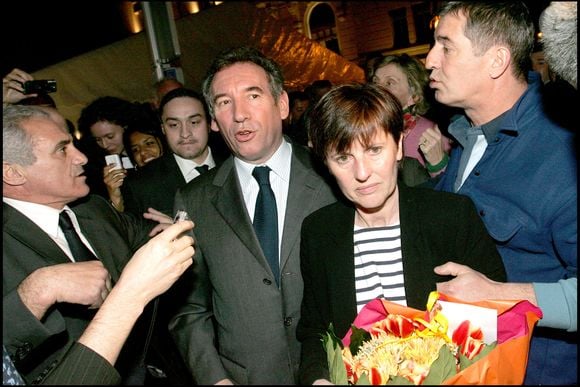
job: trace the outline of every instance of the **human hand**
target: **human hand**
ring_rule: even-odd
[[[113,191],[118,189],[123,185],[124,179],[127,175],[127,171],[123,168],[120,168],[113,164],[108,164],[103,169],[104,183],[106,184],[109,194]]]
[[[459,264],[454,262],[448,262],[433,269],[435,273],[441,275],[450,275],[456,277],[449,281],[436,284],[437,291],[441,292],[447,295],[466,301],[474,302],[484,299],[502,299],[501,294],[501,289],[502,283],[497,282],[490,279],[481,273],[474,270],[468,266]]]
[[[427,162],[432,165],[437,165],[443,158],[445,153],[443,145],[443,136],[440,131],[436,124],[433,128],[429,128],[425,130],[419,139],[419,148],[423,154]]]
[[[17,290],[22,301],[37,318],[41,319],[48,308],[56,303],[65,302],[84,305],[88,305],[90,309],[98,308],[106,298],[111,288],[111,277],[101,261],[94,260],[86,262],[67,263],[43,267],[36,270],[23,280]]]
[[[316,385],[333,385],[335,384],[326,379],[317,379],[311,384]]]
[[[3,78],[3,102],[6,103],[15,104],[26,98],[31,97],[37,96],[37,93],[26,95],[24,93],[23,86],[24,82],[34,80],[34,78],[29,74],[19,69],[15,68],[8,74]]]
[[[223,379],[213,384],[216,385],[234,385],[234,384],[230,379],[226,378],[227,379]]]
[[[115,287],[115,291],[122,293],[129,303],[141,302],[140,307],[144,306],[155,297],[167,291],[193,262],[194,249],[193,245],[194,241],[186,232],[193,229],[193,221],[182,221],[167,227],[167,229],[153,238],[137,250],[125,267]]]
[[[143,217],[150,220],[157,221],[159,224],[154,227],[149,234],[150,237],[153,237],[163,231],[167,228],[173,223],[173,219],[167,215],[153,208],[149,207],[147,212],[143,214]]]

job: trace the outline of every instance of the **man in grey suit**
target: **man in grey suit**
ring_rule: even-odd
[[[135,250],[148,240],[156,231],[146,224],[144,219],[118,213],[103,198],[90,195],[83,169],[88,159],[74,145],[63,118],[55,111],[47,111],[40,107],[4,105],[3,113],[3,343],[28,383],[40,383],[51,370],[60,363],[68,350],[81,335],[119,277],[123,268]],[[117,363],[125,382],[143,383],[145,372],[143,356],[147,348],[142,335],[149,326],[150,313],[145,313],[128,342]],[[95,255],[95,259],[79,262],[72,242],[63,233],[59,220],[62,212],[66,213],[80,239],[79,243]]]
[[[296,384],[300,358],[300,345],[296,338],[296,326],[299,320],[303,286],[299,261],[300,229],[303,218],[319,208],[336,200],[331,186],[316,172],[307,148],[287,142],[282,133],[282,121],[289,113],[288,95],[283,89],[283,76],[279,65],[253,48],[241,47],[222,52],[213,62],[203,83],[204,96],[210,108],[212,130],[220,132],[233,155],[220,166],[197,178],[178,191],[175,198],[175,209],[186,209],[195,224],[196,253],[194,257],[194,278],[186,303],[170,323],[170,330],[197,383],[202,384]],[[269,265],[253,226],[254,214],[259,187],[251,172],[258,166],[269,166],[269,180],[275,197],[279,232],[268,236],[278,241],[279,276]]]

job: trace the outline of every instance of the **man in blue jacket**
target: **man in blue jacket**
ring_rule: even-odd
[[[460,145],[453,151],[447,170],[436,185],[436,189],[464,194],[472,198],[503,259],[509,283],[494,282],[469,267],[450,262],[435,269],[437,273],[455,275],[455,279],[438,285],[438,291],[467,300],[487,299],[526,299],[542,308],[543,316],[535,329],[531,344],[525,384],[577,384],[577,178],[574,134],[558,126],[547,118],[543,111],[540,92],[541,81],[538,74],[530,73],[528,82],[529,59],[534,39],[534,27],[528,10],[524,4],[517,2],[502,3],[452,2],[441,10],[439,23],[435,32],[435,44],[426,58],[426,67],[431,70],[430,85],[438,102],[463,109],[465,114],[450,123],[449,131]]]

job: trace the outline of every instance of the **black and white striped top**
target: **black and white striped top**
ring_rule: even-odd
[[[354,249],[355,281],[357,308],[358,313],[365,304],[376,298],[384,298],[390,301],[406,306],[401,245],[401,239],[400,224],[384,227],[364,228],[354,225]]]

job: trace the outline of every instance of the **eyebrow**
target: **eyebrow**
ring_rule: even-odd
[[[202,114],[200,113],[195,113],[195,114],[185,117],[185,119],[189,119],[197,117],[202,117]],[[182,119],[178,117],[168,117],[163,121],[166,122],[170,120],[179,121]]]
[[[264,93],[264,89],[259,86],[249,86],[244,89],[244,92],[251,92],[256,91],[262,93]],[[213,99],[213,102],[217,101],[218,99],[227,95],[226,93],[219,93],[221,94],[216,94]]]
[[[439,42],[443,42],[452,43],[452,41],[449,37],[441,35],[437,35],[435,39]]]
[[[72,143],[72,140],[70,139],[66,139],[68,140],[62,140],[58,142],[55,146],[53,150],[53,152],[55,152],[64,147]]]

